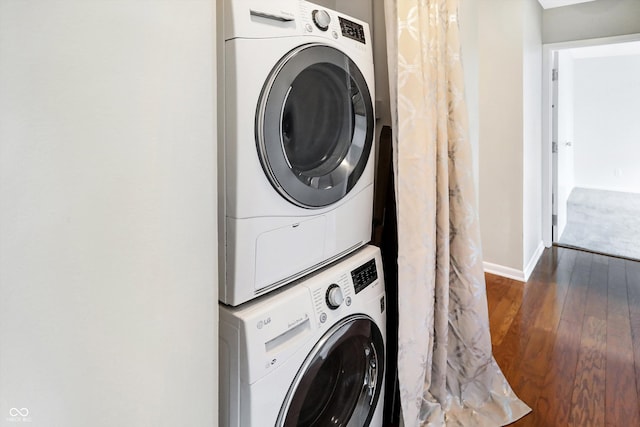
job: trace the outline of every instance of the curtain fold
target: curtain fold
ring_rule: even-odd
[[[509,424],[529,412],[529,408],[515,396],[492,355],[477,211],[475,201],[461,59],[458,22],[458,0],[385,0],[390,87],[394,136],[394,164],[398,225],[398,302],[399,314],[398,349],[398,373],[404,426],[457,426],[490,427]]]

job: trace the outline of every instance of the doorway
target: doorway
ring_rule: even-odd
[[[640,67],[640,35],[560,43],[544,46],[543,107],[543,235],[545,246],[558,244],[640,260],[640,169],[637,165],[640,149],[637,143],[640,127],[637,119],[640,108]]]

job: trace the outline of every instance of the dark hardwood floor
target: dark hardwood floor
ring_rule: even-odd
[[[640,426],[640,263],[631,261],[563,248],[553,247],[545,251],[529,281],[525,284],[497,276],[487,274],[487,291],[494,356],[517,395],[532,408],[532,412],[511,426]]]

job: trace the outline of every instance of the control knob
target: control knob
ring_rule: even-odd
[[[328,307],[333,310],[337,309],[344,301],[344,297],[341,288],[336,284],[331,284],[327,290],[326,295],[326,302]]]
[[[312,13],[313,23],[322,31],[327,31],[328,28],[331,21],[331,16],[324,10],[314,10]]]

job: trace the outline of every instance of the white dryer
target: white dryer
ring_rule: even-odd
[[[227,427],[324,427],[331,426],[354,427],[382,427],[385,367],[386,316],[384,284],[379,248],[367,245],[354,254],[299,282],[235,308],[220,304],[219,379],[219,425]]]
[[[367,23],[300,0],[226,0],[224,15],[224,140],[221,146],[221,209],[223,221],[220,236],[220,301],[235,306],[292,281],[357,249],[370,241],[373,199],[374,81],[371,39]]]

